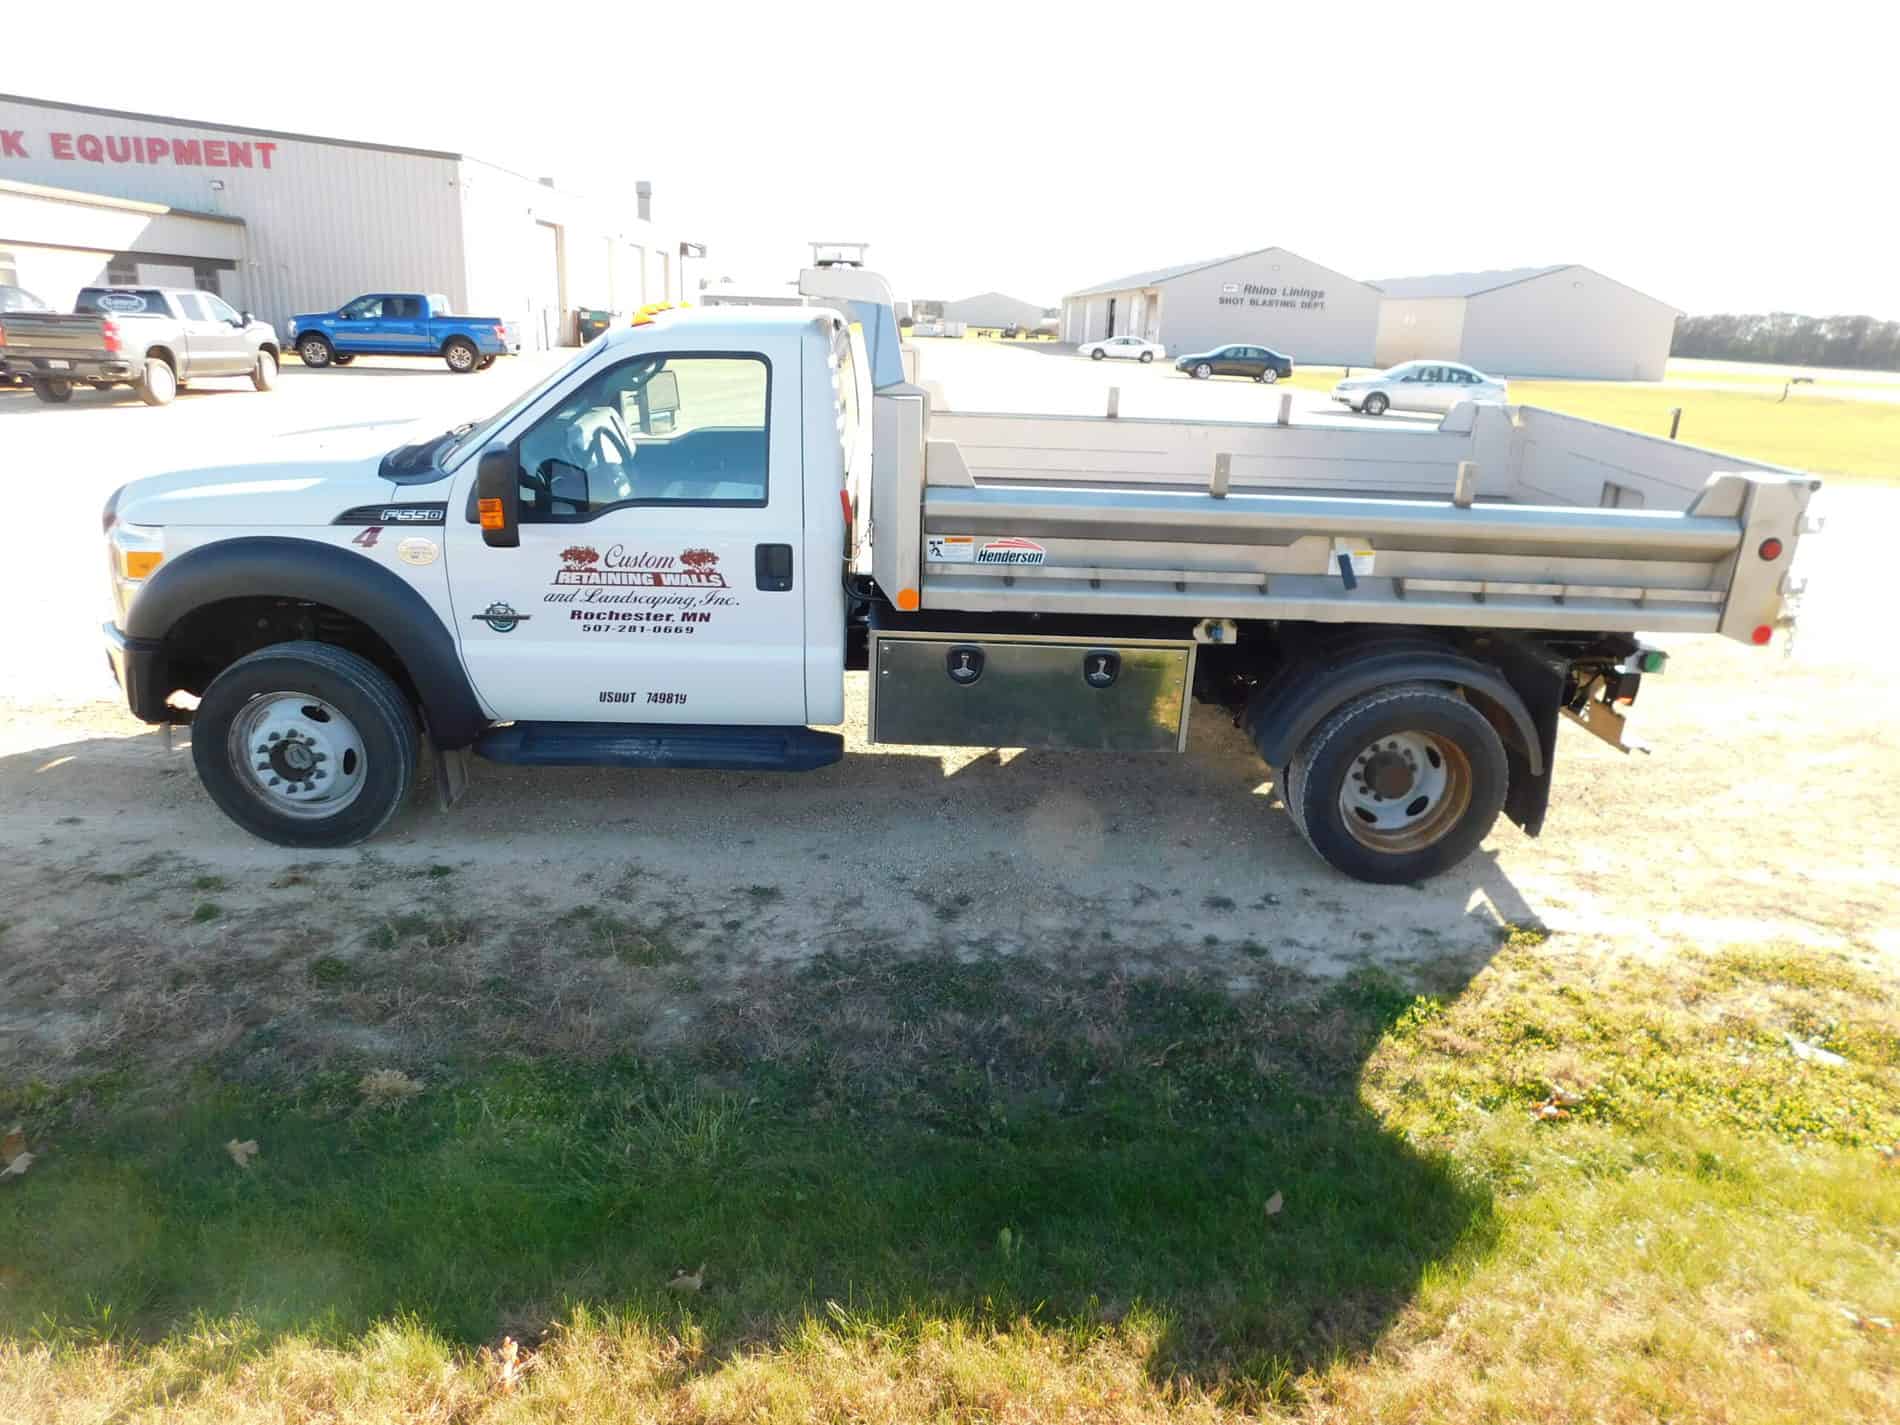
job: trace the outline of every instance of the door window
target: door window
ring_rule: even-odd
[[[210,320],[199,294],[181,292],[174,295],[174,299],[186,319],[190,321],[202,322]]]
[[[200,293],[201,297],[212,318],[236,325],[241,324],[241,315],[221,298],[212,293]]]
[[[762,356],[691,355],[645,355],[612,367],[580,385],[517,442],[522,522],[582,522],[630,505],[763,506],[766,500],[770,368]]]
[[[339,314],[342,318],[352,320],[366,320],[380,318],[384,313],[384,299],[380,296],[365,296],[357,299],[345,306]]]

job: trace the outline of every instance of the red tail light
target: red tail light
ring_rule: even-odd
[[[1783,542],[1776,538],[1771,537],[1762,541],[1758,549],[1759,557],[1765,561],[1772,561],[1779,558],[1783,551]]]
[[[1751,642],[1758,646],[1765,646],[1772,640],[1773,630],[1770,625],[1764,624],[1756,627],[1751,633]]]
[[[507,333],[504,325],[498,324],[494,328],[494,334],[497,339],[504,342],[506,341]]]
[[[0,347],[6,346],[6,340],[4,323],[0,323]]]
[[[122,347],[120,330],[115,320],[108,317],[101,320],[101,332],[103,340],[104,348],[108,353],[119,353]]]

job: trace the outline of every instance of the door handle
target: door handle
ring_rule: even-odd
[[[755,571],[756,587],[762,591],[775,592],[790,591],[793,587],[793,550],[791,544],[760,544],[755,547]]]

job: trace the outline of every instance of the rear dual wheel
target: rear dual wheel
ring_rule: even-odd
[[[1414,883],[1452,868],[1475,850],[1492,828],[1505,800],[1509,773],[1501,738],[1486,718],[1461,696],[1440,684],[1400,684],[1352,700],[1330,714],[1309,734],[1280,779],[1284,804],[1307,843],[1335,869],[1362,881],[1386,884]]]

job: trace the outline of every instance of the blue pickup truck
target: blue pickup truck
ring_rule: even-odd
[[[488,369],[499,356],[519,353],[519,338],[501,318],[450,315],[448,298],[440,294],[406,293],[378,293],[359,296],[335,311],[301,314],[291,318],[291,345],[307,367],[346,366],[359,355],[437,355],[456,373]]]

